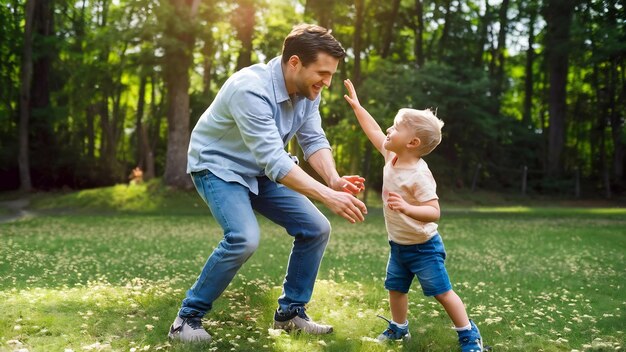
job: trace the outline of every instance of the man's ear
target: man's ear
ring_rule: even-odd
[[[298,55],[293,55],[291,56],[290,56],[287,62],[287,63],[291,68],[296,69],[298,68],[298,65],[301,65],[301,61]]]

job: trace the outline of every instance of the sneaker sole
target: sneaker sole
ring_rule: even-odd
[[[320,335],[329,334],[333,332],[333,328],[331,326],[328,331],[316,333],[312,332],[308,332],[299,327],[293,323],[294,322],[290,320],[285,322],[274,321],[274,329],[279,329],[283,330],[287,332],[300,332],[315,335]]]
[[[208,343],[212,341],[212,337],[210,335],[208,338],[204,339],[200,339],[188,341],[183,341],[180,336],[181,335],[177,334],[168,333],[168,339],[172,341],[178,341],[184,343]]]
[[[390,343],[401,342],[406,342],[412,339],[410,333],[406,335],[399,339],[380,339],[376,338],[377,342],[381,343],[392,342]]]

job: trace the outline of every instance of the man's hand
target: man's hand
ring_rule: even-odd
[[[363,221],[367,210],[365,204],[345,189],[352,190],[357,193],[359,189],[363,189],[363,185],[364,179],[359,176],[353,176],[339,177],[334,167],[332,168],[334,177],[329,176],[330,181],[327,187],[314,179],[300,168],[298,165],[295,165],[286,176],[279,180],[282,184],[304,195],[320,201],[327,207],[336,214],[341,216],[352,223]],[[347,187],[342,186],[349,182]],[[327,155],[331,155],[328,150]],[[323,171],[325,169],[321,168],[319,170]]]
[[[363,177],[356,175],[346,175],[333,181],[330,187],[335,190],[349,193],[353,195],[357,195],[358,194],[365,189],[365,180]]]
[[[338,191],[327,189],[330,191],[328,195],[322,199],[323,203],[332,211],[336,214],[341,216],[352,223],[361,222],[365,219],[364,215],[367,214],[367,209],[364,203],[346,191]]]

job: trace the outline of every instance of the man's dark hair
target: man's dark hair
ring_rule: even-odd
[[[323,52],[341,60],[346,56],[346,52],[339,42],[331,35],[331,30],[315,25],[305,24],[301,24],[294,27],[284,41],[282,53],[282,62],[285,64],[292,55],[297,55],[300,59],[303,65],[306,66],[315,61],[319,52]]]

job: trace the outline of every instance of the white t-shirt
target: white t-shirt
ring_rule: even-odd
[[[387,152],[385,156],[386,163],[383,172],[383,190],[382,194],[384,209],[384,214],[389,240],[399,244],[408,245],[424,243],[429,240],[436,234],[438,226],[436,222],[422,222],[414,219],[400,212],[389,209],[387,202],[389,192],[394,192],[400,194],[405,201],[410,204],[415,205],[435,199],[439,199],[436,193],[436,183],[426,162],[421,158],[415,165],[408,168],[401,168],[395,167],[396,158],[396,154],[392,152]]]

